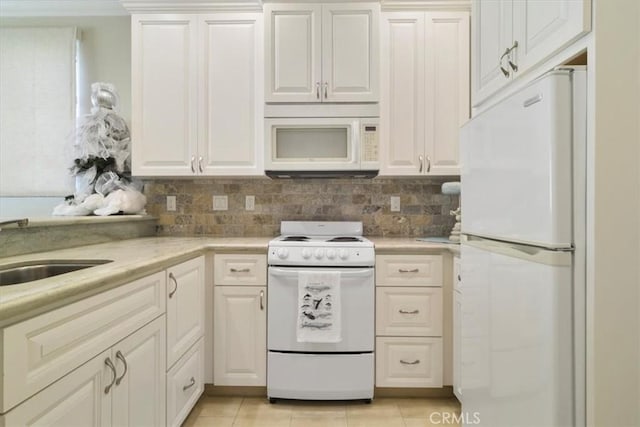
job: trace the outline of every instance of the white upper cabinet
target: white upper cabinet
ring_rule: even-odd
[[[208,15],[201,18],[199,39],[203,44],[200,50],[200,113],[198,143],[199,156],[203,156],[203,169],[199,172],[205,175],[261,175],[263,156],[262,146],[263,136],[263,22],[261,14],[221,14]]]
[[[590,0],[472,0],[472,13],[474,17],[473,46],[472,97],[473,105],[477,106],[504,86],[511,80],[529,70],[590,30]]]
[[[263,107],[263,30],[262,13],[215,13],[211,14],[167,15],[163,14],[143,15],[132,15],[132,174],[139,176],[211,176],[262,175]]]
[[[194,175],[197,150],[197,44],[197,23],[194,17],[189,15],[133,15],[132,20],[132,122],[131,130],[132,150],[132,170],[134,175],[147,176],[161,175],[174,176]]]
[[[266,102],[378,102],[378,51],[379,3],[275,4],[265,4],[266,64]]]
[[[458,136],[459,127],[469,118],[469,12],[391,12],[383,14],[382,43],[381,144],[382,160],[381,175],[459,175]]]

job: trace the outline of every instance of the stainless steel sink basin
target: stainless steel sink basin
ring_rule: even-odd
[[[20,284],[42,279],[67,273],[112,262],[112,260],[39,260],[28,262],[15,264],[6,266],[0,269],[0,286]]]

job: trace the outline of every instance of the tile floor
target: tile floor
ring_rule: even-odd
[[[278,401],[271,405],[266,398],[246,397],[221,397],[203,396],[184,423],[182,427],[226,427],[231,426],[254,427],[433,427],[459,427],[452,414],[460,415],[460,406],[457,400],[452,398],[377,398],[370,404],[359,402],[343,402]]]

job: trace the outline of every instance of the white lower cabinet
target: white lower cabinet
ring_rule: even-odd
[[[396,254],[376,256],[376,387],[442,387],[444,378],[443,347],[443,288],[444,280],[442,255],[429,255]]]
[[[266,386],[266,303],[267,299],[265,286],[215,286],[214,294],[214,385],[249,386]]]
[[[213,352],[214,366],[214,384],[222,386],[266,386],[266,349],[267,319],[266,254],[223,254],[214,255],[214,348]]]
[[[195,405],[204,390],[204,340],[202,337],[167,373],[167,426],[180,426]]]
[[[167,367],[171,367],[180,357],[204,335],[204,299],[205,283],[204,272],[205,268],[204,255],[171,267],[166,270],[167,280]]]
[[[163,315],[92,359],[6,414],[0,417],[0,425],[15,426],[50,425],[70,427],[111,426],[152,427],[165,425],[165,319]]]
[[[167,426],[179,426],[184,420],[194,406],[204,390],[204,343],[205,321],[205,257],[201,256],[173,266],[166,270],[167,294],[167,374],[166,416]]]

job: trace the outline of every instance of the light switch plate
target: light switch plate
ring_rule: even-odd
[[[254,211],[255,209],[255,196],[253,195],[247,195],[245,198],[245,210],[250,211]]]
[[[213,210],[228,210],[228,196],[224,195],[218,196],[214,195],[213,198]]]
[[[169,211],[176,211],[177,208],[176,203],[176,196],[167,196],[166,203],[166,210]]]
[[[400,197],[398,196],[391,196],[390,201],[390,210],[393,212],[399,212],[400,210]]]

